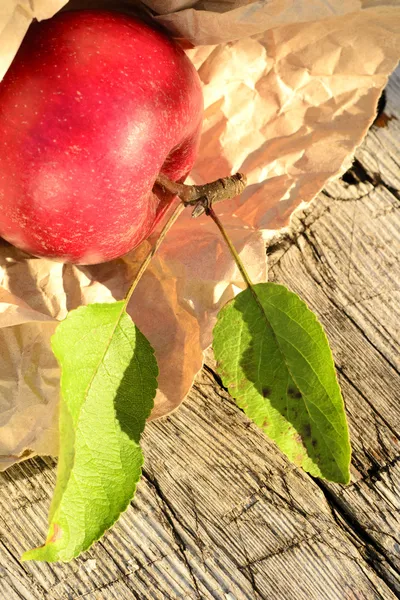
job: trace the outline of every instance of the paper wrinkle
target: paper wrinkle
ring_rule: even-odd
[[[294,23],[303,23],[331,18],[338,15],[348,14],[360,10],[363,4],[358,0],[339,0],[334,3],[317,0],[312,0],[296,2],[279,0],[261,1],[256,2],[240,1],[232,4],[229,0],[222,0],[218,2],[199,2],[183,10],[176,9],[180,13],[164,14],[156,19],[170,29],[175,36],[184,38],[195,45],[218,44],[237,40],[246,37],[256,35],[275,28]],[[155,0],[146,4],[156,11],[161,2]]]
[[[200,151],[190,179],[199,184],[242,169],[248,176],[249,185],[240,198],[215,206],[255,283],[267,280],[264,240],[288,223],[294,208],[312,199],[328,181],[345,170],[375,116],[376,102],[400,55],[400,1],[291,2],[274,0],[267,2],[232,1],[196,2],[181,0],[147,0],[142,4],[134,1],[122,4],[136,9],[144,4],[159,15],[158,19],[180,37],[196,46],[186,51],[200,73],[205,101],[205,116]],[[110,302],[123,297],[149,247],[156,235],[125,257],[102,265],[79,267],[32,257],[0,241],[0,341],[3,356],[0,367],[0,470],[35,453],[52,454],[57,453],[57,410],[59,394],[59,370],[50,348],[50,338],[59,320],[75,307],[94,302]],[[159,387],[152,419],[167,414],[179,406],[203,363],[203,351],[210,345],[217,312],[245,286],[214,223],[205,217],[193,220],[188,209],[172,229],[135,291],[128,311],[154,347],[160,370]],[[39,18],[49,17],[66,3],[61,0],[28,2],[3,1],[0,10],[0,75],[6,71],[33,15]],[[82,7],[95,4],[89,0],[82,1]]]

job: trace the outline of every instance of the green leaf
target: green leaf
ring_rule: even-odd
[[[56,487],[49,515],[49,531],[45,545],[25,553],[21,560],[68,561],[90,547],[116,520],[127,507],[133,496],[140,477],[143,458],[139,443],[141,434],[151,410],[157,386],[157,364],[150,344],[133,323],[125,311],[125,302],[118,302],[110,304],[92,304],[70,312],[65,321],[61,322],[52,339],[52,348],[62,368],[61,385],[62,397],[60,409],[60,448]]]
[[[278,446],[290,460],[314,476],[341,483],[349,483],[350,445],[343,401],[336,377],[333,360],[326,335],[316,317],[299,297],[282,286],[271,283],[262,283],[253,286],[253,292],[249,289],[242,292],[221,310],[213,333],[214,339],[213,345],[219,372],[225,385],[240,407]]]

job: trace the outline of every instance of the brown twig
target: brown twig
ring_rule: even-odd
[[[245,175],[240,173],[227,177],[202,185],[188,185],[172,181],[161,172],[156,180],[156,184],[165,190],[179,197],[185,206],[194,205],[195,207],[192,214],[193,217],[198,217],[214,204],[221,201],[231,199],[242,193],[248,183]]]

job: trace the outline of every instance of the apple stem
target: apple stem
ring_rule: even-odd
[[[173,181],[161,173],[155,183],[165,190],[179,197],[181,201],[172,212],[161,231],[155,243],[146,256],[130,287],[124,300],[124,306],[125,310],[141,278],[153,257],[158,250],[169,230],[187,206],[194,205],[192,216],[197,217],[204,213],[210,216],[216,224],[229,248],[242,276],[248,287],[252,289],[252,283],[240,258],[225,230],[221,222],[213,210],[212,205],[216,202],[233,198],[238,195],[245,189],[247,181],[245,174],[237,173],[232,176],[226,177],[204,185],[195,185],[191,186]]]
[[[195,185],[191,186],[172,181],[161,172],[156,181],[156,184],[162,187],[167,191],[178,196],[181,200],[184,206],[195,205],[192,216],[197,217],[204,213],[211,217],[220,231],[226,243],[247,286],[252,290],[252,282],[240,258],[221,221],[214,211],[212,205],[216,202],[232,198],[240,194],[245,188],[247,184],[247,179],[245,175],[240,173],[203,185]]]
[[[193,217],[197,217],[206,212],[207,207],[211,207],[214,203],[233,198],[242,193],[248,183],[245,174],[239,173],[202,185],[188,185],[170,180],[166,175],[160,173],[156,181],[156,184],[165,190],[179,197],[185,206],[194,205],[195,207],[192,214]]]

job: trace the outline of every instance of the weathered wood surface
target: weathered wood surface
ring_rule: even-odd
[[[391,119],[384,128],[374,127],[357,153],[355,166],[345,179],[329,186],[317,201],[296,216],[289,231],[273,241],[268,249],[271,280],[282,282],[301,295],[321,319],[331,343],[346,404],[353,446],[352,481],[348,487],[318,482],[291,465],[234,405],[214,374],[211,354],[188,400],[174,415],[149,425],[145,437],[146,466],[136,499],[116,526],[82,558],[67,564],[19,563],[22,551],[43,541],[49,503],[55,480],[54,461],[33,459],[9,470],[0,478],[0,600],[145,599],[200,599],[337,600],[392,599],[400,596],[400,349],[400,194],[400,120]],[[392,78],[387,91],[386,115],[400,117],[400,74]]]

